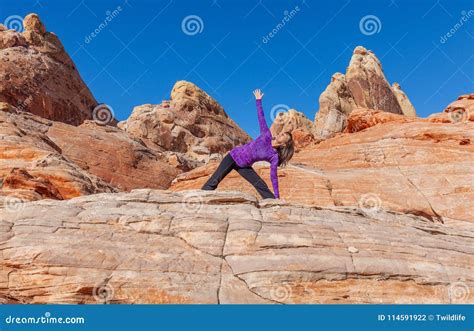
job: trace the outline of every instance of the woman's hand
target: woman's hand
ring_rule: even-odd
[[[263,98],[264,94],[260,89],[257,89],[253,91],[254,97],[255,95],[256,100],[261,100]]]

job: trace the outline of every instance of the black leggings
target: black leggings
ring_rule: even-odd
[[[239,167],[235,162],[229,152],[223,159],[217,169],[204,185],[201,189],[204,190],[215,190],[224,177],[232,170],[235,170],[251,184],[252,184],[262,197],[263,198],[270,198],[275,199],[275,197],[261,177],[259,176],[251,166],[247,167]]]

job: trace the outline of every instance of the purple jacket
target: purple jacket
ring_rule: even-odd
[[[277,170],[279,160],[277,151],[272,146],[272,135],[266,123],[261,100],[256,100],[256,104],[259,124],[260,126],[260,135],[254,140],[246,144],[235,147],[229,152],[232,157],[238,166],[243,167],[253,166],[251,165],[257,161],[268,161],[271,165],[271,180],[275,197],[279,198]]]

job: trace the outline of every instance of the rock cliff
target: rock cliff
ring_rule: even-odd
[[[23,111],[31,112],[44,118],[71,124],[78,125],[88,119],[92,119],[93,109],[98,103],[80,76],[75,65],[65,50],[58,37],[53,32],[48,32],[36,13],[26,16],[23,23],[24,32],[18,32],[0,27],[0,102],[6,102]]]

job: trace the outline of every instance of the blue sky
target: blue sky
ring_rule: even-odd
[[[474,92],[474,11],[474,1],[371,0],[295,1],[265,0],[260,1],[238,0],[159,0],[49,1],[2,0],[0,11],[0,23],[12,15],[24,16],[32,12],[38,13],[48,30],[57,34],[74,60],[83,78],[99,101],[111,105],[119,121],[127,118],[134,106],[146,103],[158,103],[168,98],[173,84],[182,79],[194,82],[217,100],[234,120],[254,138],[258,130],[251,90],[260,86],[265,91],[264,106],[268,115],[275,105],[283,104],[303,112],[312,120],[318,108],[318,99],[334,72],[345,72],[354,47],[360,44],[372,50],[381,60],[385,74],[390,83],[399,82],[421,117],[440,111],[460,94]],[[298,5],[299,10],[266,44],[262,40]],[[201,21],[198,33],[182,27],[183,20],[190,15],[198,16]],[[119,6],[121,10],[97,35],[86,42],[86,38]],[[374,31],[360,29],[361,19],[372,14],[379,22],[374,21],[378,28]],[[456,30],[444,41],[440,40],[452,29]],[[464,18],[462,26],[454,27]]]

